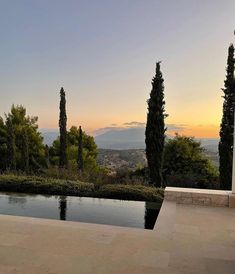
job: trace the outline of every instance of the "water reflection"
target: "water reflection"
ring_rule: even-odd
[[[130,227],[136,227],[148,229],[153,229],[159,211],[160,205],[153,203],[114,200],[110,199],[86,198],[66,196],[54,196],[36,195],[24,194],[2,193],[0,191],[0,214],[5,214],[9,215],[33,217],[71,221],[76,221],[90,223],[105,224]]]
[[[60,196],[59,199],[59,208],[60,216],[60,220],[66,220],[67,210],[67,197],[65,196]]]
[[[147,202],[145,204],[145,217],[144,215],[145,223],[145,229],[153,229],[160,210],[160,206],[155,203]]]
[[[12,205],[16,204],[22,207],[23,207],[26,202],[27,202],[27,198],[22,197],[24,196],[19,197],[15,196],[8,196],[8,203],[10,204],[14,204]]]

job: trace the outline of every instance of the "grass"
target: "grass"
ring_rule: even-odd
[[[163,189],[157,189],[152,187],[137,185],[109,184],[104,185],[97,188],[93,183],[88,183],[77,181],[59,179],[55,179],[33,176],[11,175],[0,175],[0,191],[18,192],[25,193],[43,194],[54,195],[65,195],[85,197],[94,197],[127,200],[161,202],[163,199],[164,192]]]

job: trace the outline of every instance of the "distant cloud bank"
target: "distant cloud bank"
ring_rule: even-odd
[[[96,136],[103,134],[109,131],[114,131],[127,130],[131,128],[145,128],[146,124],[147,123],[135,121],[130,121],[132,122],[126,122],[119,126],[116,124],[114,124],[114,123],[109,126],[100,128],[95,130],[93,133]],[[166,124],[167,130],[170,134],[177,132],[181,132],[187,129],[187,125],[183,124]]]

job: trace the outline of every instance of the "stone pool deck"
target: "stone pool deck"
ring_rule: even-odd
[[[178,204],[174,201],[165,200],[163,204],[157,223],[153,231],[138,229],[72,222],[0,215],[0,274],[12,273],[36,274],[57,274],[84,273],[99,274],[112,273],[116,274],[154,273],[175,273],[198,273],[202,274],[206,273],[217,274],[235,273],[235,209],[224,207],[211,207],[198,205]]]

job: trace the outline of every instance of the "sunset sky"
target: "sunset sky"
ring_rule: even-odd
[[[0,114],[8,112],[12,104],[23,104],[26,108],[29,115],[38,115],[40,128],[55,129],[58,123],[59,90],[62,85],[66,91],[67,105],[68,125],[81,125],[90,133],[99,133],[108,128],[118,128],[143,125],[146,121],[147,101],[151,88],[151,81],[154,74],[156,61],[161,60],[163,76],[165,80],[166,111],[169,115],[165,123],[169,124],[170,133],[177,131],[198,137],[218,137],[222,106],[222,90],[225,73],[228,45],[235,40],[233,33],[235,26],[235,0],[92,0],[88,1],[58,0],[14,0],[8,1],[0,0],[0,23],[1,27],[0,74],[1,91]]]

